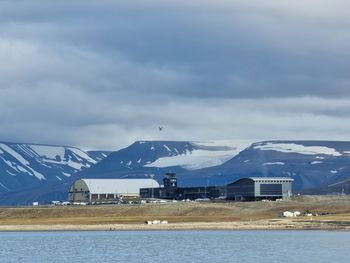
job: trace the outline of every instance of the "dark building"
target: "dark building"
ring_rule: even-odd
[[[186,199],[194,200],[195,199],[205,199],[210,198],[208,199],[221,198],[219,197],[225,198],[226,194],[226,187],[224,186],[209,186],[205,187],[186,187],[178,188],[177,193],[177,198],[181,200]]]
[[[269,199],[274,200],[283,198],[284,199],[290,197],[292,193],[292,185],[293,179],[289,178],[277,177],[269,178],[271,177],[250,177],[240,179],[232,183],[227,185],[227,199],[240,201],[247,200],[256,200]]]
[[[178,191],[176,174],[174,173],[166,173],[164,179],[163,177],[163,182],[164,186],[162,187],[150,188],[141,188],[140,191],[140,197],[146,199],[154,199],[152,198],[159,199],[176,199],[177,195],[177,191]]]
[[[267,199],[274,200],[282,198],[284,199],[291,196],[291,192],[293,179],[289,178],[280,178],[276,177],[272,178],[266,177],[257,177],[243,178],[224,186],[177,187],[177,181],[175,173],[167,173],[163,179],[164,187],[150,188],[140,188],[140,198],[145,199],[174,199],[179,200],[190,199],[190,200],[207,198],[212,199],[216,199],[216,198],[240,201],[249,201]]]
[[[163,177],[164,188],[176,188],[177,186],[177,181],[176,174],[174,173],[166,173],[164,179]]]
[[[164,185],[165,193],[163,193],[163,196],[168,199],[173,199],[177,197],[177,192],[178,188],[177,185],[177,181],[176,174],[174,173],[166,173],[164,178],[163,181]]]
[[[177,182],[176,173],[166,173],[164,179],[163,178],[164,187],[152,188],[144,188],[140,189],[140,197],[146,199],[150,198],[161,199],[174,199],[178,200],[191,199],[191,200],[203,198],[217,198],[226,194],[225,187],[207,186],[209,187],[178,187]]]

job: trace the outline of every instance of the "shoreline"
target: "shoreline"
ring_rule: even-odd
[[[224,230],[238,231],[245,230],[260,230],[264,231],[279,230],[309,230],[332,231],[350,231],[350,222],[346,221],[339,221],[327,220],[321,221],[311,220],[305,221],[307,220],[276,219],[271,220],[242,221],[234,222],[195,222],[160,224],[156,225],[138,224],[103,224],[85,225],[63,224],[57,224],[47,225],[41,224],[19,225],[0,225],[0,232],[23,232],[68,231],[156,231],[165,230],[170,231],[193,230],[209,230],[207,231]]]

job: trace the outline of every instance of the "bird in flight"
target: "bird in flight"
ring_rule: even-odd
[[[159,126],[158,128],[160,132],[161,131],[163,130],[163,126]]]

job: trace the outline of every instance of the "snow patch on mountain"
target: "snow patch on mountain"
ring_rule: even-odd
[[[171,150],[167,145],[163,145],[163,146],[167,151],[171,152]]]
[[[38,156],[43,157],[49,159],[56,159],[58,155],[61,159],[63,157],[65,153],[65,149],[64,147],[54,146],[33,145],[30,146],[30,147]],[[27,144],[26,146],[29,148]]]
[[[6,190],[9,191],[10,189],[6,187],[6,186],[1,183],[0,182],[0,186]]]
[[[98,162],[92,158],[85,152],[77,148],[71,147],[69,147],[69,150],[73,152],[78,160],[81,161],[85,160],[86,161],[92,164],[94,164]],[[105,153],[104,156],[106,157]]]
[[[45,145],[22,143],[16,143],[0,142],[0,184],[0,192],[9,189],[9,191],[17,190],[12,187],[30,187],[38,184],[38,181],[44,181],[48,182],[55,181],[60,181],[83,169],[88,168],[97,163],[104,156],[101,154],[106,154],[109,152],[99,151],[95,151],[90,155],[86,152],[75,147]]]
[[[144,167],[155,167],[162,168],[166,167],[179,166],[185,169],[189,170],[193,170],[205,168],[220,165],[237,155],[240,152],[251,144],[251,141],[239,141],[241,142],[233,141],[199,141],[195,142],[190,142],[194,148],[193,150],[186,150],[181,154],[171,155],[173,156],[162,157],[151,163],[144,165]],[[164,145],[164,146],[168,151],[172,151],[168,146]]]
[[[268,163],[263,163],[264,166],[269,165],[285,165],[285,163],[281,162],[266,162]]]
[[[153,163],[144,165],[144,167],[156,167],[161,168],[175,166],[180,166],[184,168],[189,170],[193,170],[203,168],[219,165],[231,158],[230,154],[229,156],[226,151],[218,151],[208,154],[208,151],[200,150],[195,150],[191,152],[189,151],[185,154],[178,155],[169,157],[160,158]]]
[[[71,167],[76,170],[80,170],[83,168],[87,168],[94,164],[98,161],[92,158],[88,154],[78,148],[72,147],[54,146],[36,145],[26,145],[26,147],[32,151],[36,156],[40,157],[42,163],[53,163],[58,164],[67,165]],[[67,151],[70,151],[72,156],[67,157],[66,154]],[[72,161],[73,158],[77,160]]]
[[[5,160],[2,156],[2,158],[10,167],[19,172],[23,172],[31,175],[36,177],[40,180],[44,180],[46,179],[44,175],[36,171],[30,167],[30,163],[25,159],[18,153],[8,146],[6,144],[0,143],[0,147],[2,150],[2,155],[6,152],[10,155],[15,159],[21,163],[19,164],[15,163],[8,160]]]
[[[326,158],[321,156],[317,156],[314,158],[322,160]]]
[[[339,156],[343,155],[336,150],[336,149],[323,146],[305,146],[300,144],[292,143],[276,143],[270,142],[268,143],[258,143],[254,145],[254,149],[266,150],[275,151],[286,153],[295,153],[307,155],[319,155],[319,154],[335,156]]]
[[[198,141],[192,142],[192,144],[198,146],[196,147],[205,148],[203,147],[219,148],[226,149],[231,151],[236,155],[251,145],[254,141],[250,140],[215,140],[213,141]]]

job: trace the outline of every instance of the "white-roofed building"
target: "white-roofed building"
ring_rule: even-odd
[[[147,188],[160,187],[159,183],[153,179],[79,179],[72,184],[69,191],[68,198],[69,202],[90,202],[109,201],[118,200],[124,197],[139,197],[140,188]]]

